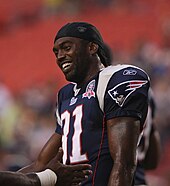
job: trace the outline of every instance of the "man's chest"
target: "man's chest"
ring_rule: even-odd
[[[64,162],[69,164],[72,163],[77,163],[85,161],[89,161],[89,157],[96,151],[98,150],[101,138],[102,129],[103,125],[103,114],[99,106],[95,91],[90,92],[86,92],[82,91],[76,96],[70,97],[60,102],[59,114],[61,119],[62,125],[62,145],[64,150],[65,148],[65,153],[63,158]],[[92,150],[92,145],[94,150]]]
[[[98,100],[94,91],[91,97],[89,94],[85,92],[74,97],[69,97],[69,98],[62,101],[60,105],[60,116],[63,126],[67,122],[69,126],[78,126],[82,125],[83,128],[92,127],[96,122],[99,124],[103,117],[103,114],[99,106]]]

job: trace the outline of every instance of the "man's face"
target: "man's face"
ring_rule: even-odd
[[[81,83],[85,78],[88,72],[89,66],[89,59],[88,44],[89,42],[78,38],[70,37],[64,37],[57,40],[56,41],[53,48],[53,52],[55,53],[57,63],[60,68],[64,74],[67,80],[70,81],[78,83]]]

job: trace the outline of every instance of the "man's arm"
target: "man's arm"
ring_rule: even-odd
[[[91,166],[87,164],[81,165],[70,166],[64,165],[59,162],[61,160],[63,153],[62,149],[60,148],[57,154],[57,156],[50,161],[47,166],[49,168],[44,171],[36,173],[31,173],[25,174],[17,172],[0,172],[0,185],[15,186],[48,186],[46,185],[52,186],[56,185],[57,186],[66,186],[77,185],[86,179],[92,173],[90,169],[91,169]]]
[[[138,139],[140,131],[140,121],[135,118],[125,117],[118,117],[107,121],[108,138],[109,142],[109,146],[110,152],[114,162],[109,181],[108,186],[131,186],[132,184],[134,174],[136,166],[136,151]]]
[[[56,183],[57,177],[55,173],[54,172],[59,169],[62,165],[62,164],[58,162],[61,160],[63,154],[62,149],[60,149],[57,154],[48,164],[48,165],[49,171],[48,169],[44,171],[37,173],[31,173],[25,174],[18,172],[0,172],[0,185],[17,186],[23,185],[28,186],[42,186],[47,183],[50,185],[50,183],[54,183],[53,185]],[[50,153],[51,152],[51,157],[56,154],[51,150],[50,152],[50,150],[54,143],[54,139],[58,138],[56,137],[58,136],[53,135],[44,147],[40,154],[38,159],[37,162],[33,163],[32,165],[28,166],[25,168],[23,168],[23,172],[30,172],[39,171],[39,169],[44,169],[46,165],[46,162],[48,162],[50,158],[47,157]],[[49,153],[48,151],[49,149]],[[41,154],[42,152],[42,156]],[[36,166],[37,164],[37,168]]]
[[[1,171],[0,174],[0,185],[13,186],[41,186],[40,181],[38,177],[35,173],[25,174],[25,175],[21,173],[9,172],[5,171]]]
[[[62,153],[59,153],[57,157],[56,155],[61,145],[61,136],[56,133],[51,136],[51,137],[45,145],[41,151],[37,159],[33,164],[29,165],[26,167],[22,168],[19,172],[25,173],[34,172],[38,172],[43,170],[48,169],[52,170],[57,176],[57,186],[63,186],[78,184],[88,177],[92,172],[91,171],[91,166],[87,164],[73,165],[64,165],[60,162],[62,157]],[[42,174],[38,174],[43,180],[44,176],[44,173]]]
[[[57,186],[66,186],[77,185],[86,179],[87,179],[90,174],[92,174],[91,167],[91,165],[87,164],[69,165],[64,165],[61,163],[60,162],[62,158],[63,154],[63,151],[60,147],[56,157],[51,160],[46,167],[56,173],[57,177]],[[38,173],[40,180],[42,176],[42,178],[45,182],[44,177],[44,172],[43,174],[39,173],[41,174]],[[50,176],[52,176],[52,180],[55,180],[54,175],[52,175],[49,171]],[[41,186],[45,186],[44,184]]]

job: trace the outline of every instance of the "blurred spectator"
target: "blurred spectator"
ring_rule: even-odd
[[[51,134],[55,128],[54,105],[55,93],[54,88],[55,88],[53,83],[49,82],[38,87],[32,87],[24,91],[14,102],[11,94],[7,87],[1,83],[0,90],[0,119],[1,123],[0,128],[1,143],[0,150],[0,157],[5,151],[5,155],[0,159],[1,162],[6,161],[1,167],[5,166],[7,170],[13,170],[24,166],[24,161],[27,162],[33,160]],[[15,109],[13,108],[17,108],[17,113],[14,117],[10,119],[14,114]]]
[[[10,91],[6,85],[1,81],[0,84],[0,144],[1,146],[5,146],[10,144],[12,140],[14,128],[14,122],[17,116],[17,107],[15,106],[13,98]]]

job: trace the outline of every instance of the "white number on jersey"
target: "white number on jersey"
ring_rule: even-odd
[[[72,153],[70,157],[70,163],[76,163],[88,160],[86,154],[81,154],[81,148],[82,144],[81,143],[82,125],[83,109],[82,110],[83,106],[81,105],[80,105],[76,107],[72,113],[65,111],[65,112],[61,114],[61,119],[63,124],[64,124],[62,141],[63,151],[64,151],[63,158],[63,162],[65,165],[67,158],[67,152],[68,138],[70,130],[69,131],[70,125],[70,121],[71,117],[74,117],[74,123],[73,125],[74,129],[74,133],[72,137]]]

